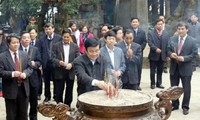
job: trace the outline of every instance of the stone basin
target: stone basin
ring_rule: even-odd
[[[98,90],[89,92],[82,94],[78,97],[79,111],[83,112],[85,114],[93,117],[106,118],[128,118],[132,117],[141,116],[148,113],[153,110],[152,109],[153,105],[153,101],[152,96],[146,93],[136,91],[132,90],[125,89],[121,89],[119,90],[119,94],[118,96],[109,98],[103,90]]]

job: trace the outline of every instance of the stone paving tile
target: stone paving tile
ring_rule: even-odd
[[[178,108],[180,109],[176,111],[173,111],[169,119],[170,120],[199,120],[200,102],[200,93],[199,95],[200,89],[200,68],[196,68],[198,69],[194,72],[191,83],[192,84],[192,88],[190,106],[190,113],[187,115],[183,115],[182,113],[182,109]],[[155,103],[158,99],[156,97],[156,93],[160,91],[162,89],[155,88],[157,89],[153,89],[155,90],[150,89],[150,80],[149,75],[150,77],[149,69],[143,69],[141,87],[143,92],[150,94],[151,94]],[[5,115],[6,117],[5,112],[4,100],[1,96],[0,101],[0,120],[6,120]],[[169,80],[169,73],[163,73],[163,84],[167,89],[170,85]],[[77,85],[75,83],[74,90],[74,100],[72,104],[72,107],[75,107],[77,97],[76,90]],[[39,112],[38,115],[38,120],[53,120],[50,118],[43,117]],[[40,103],[43,101],[44,97],[43,95],[41,100],[38,102]],[[181,95],[180,101],[182,100],[182,96]],[[53,100],[50,102],[54,102]]]

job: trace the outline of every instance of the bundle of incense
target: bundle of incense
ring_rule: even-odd
[[[177,54],[175,45],[174,47],[174,53],[176,53]]]
[[[63,56],[62,52],[60,53],[61,57],[62,62],[64,59],[63,60]]]

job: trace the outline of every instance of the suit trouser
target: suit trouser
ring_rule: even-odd
[[[0,91],[2,91],[2,78],[0,76]]]
[[[150,73],[151,85],[155,85],[155,71],[157,67],[157,79],[156,86],[160,86],[162,83],[162,75],[163,71],[164,61],[163,62],[160,58],[159,61],[156,61],[150,60]]]
[[[50,83],[51,79],[53,82],[53,90],[54,96],[53,96],[54,98],[56,94],[55,93],[56,89],[55,91],[56,87],[53,76],[53,68],[49,67],[45,67],[47,68],[43,69],[43,74],[45,86],[44,85],[45,89],[45,93],[44,93],[46,98],[50,98],[49,99],[51,98]]]
[[[62,102],[63,102],[63,94],[65,88],[65,94],[64,103],[68,105],[70,108],[73,98],[73,92],[74,80],[70,79],[69,76],[68,72],[65,72],[64,77],[64,79],[56,80],[55,79],[56,85],[56,89],[57,87],[56,92],[56,101],[57,103]]]
[[[28,96],[27,98],[25,91],[23,83],[21,87],[20,85],[18,88],[17,98],[15,99],[9,99],[5,98],[6,114],[6,120],[28,120],[28,114],[27,116],[28,106]]]
[[[193,77],[189,76],[182,76],[180,75],[178,67],[177,67],[175,72],[174,75],[170,75],[170,80],[171,86],[178,86],[180,81],[180,78],[182,83],[184,94],[182,104],[182,109],[189,109],[189,106],[191,94],[191,78]],[[175,100],[172,101],[172,106],[175,107],[177,107],[178,109],[179,103],[179,99]]]
[[[37,71],[39,80],[38,91],[38,95],[39,97],[42,93],[42,91],[43,85],[42,87],[43,83],[42,85],[43,81],[42,78],[42,74],[40,70],[38,69]]]
[[[123,83],[123,87],[121,88],[126,89],[137,90],[138,86],[138,84],[135,84]]]
[[[138,65],[138,88],[140,86],[141,80],[142,69],[143,63],[143,57],[141,57],[141,60],[139,64]],[[143,55],[142,54],[142,56],[143,56]]]
[[[37,99],[38,91],[38,87],[37,86],[35,87],[30,84],[30,98],[29,96],[30,107],[29,116],[30,120],[37,120],[37,107],[38,103]]]

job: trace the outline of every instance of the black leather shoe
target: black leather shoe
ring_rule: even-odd
[[[41,100],[41,96],[37,96],[37,100]]]
[[[183,114],[185,115],[189,114],[189,110],[187,109],[183,109]]]
[[[155,89],[155,85],[151,85],[151,89]]]
[[[50,101],[50,98],[46,97],[43,102],[47,102]]]
[[[164,89],[164,86],[160,85],[159,86],[155,86],[162,89]]]
[[[75,111],[75,108],[70,108],[68,111],[73,112],[71,111]]]
[[[141,91],[142,90],[141,87],[138,87],[137,90]]]
[[[177,107],[172,107],[172,111],[180,109]]]
[[[164,73],[168,73],[167,69],[164,69],[163,71]]]

